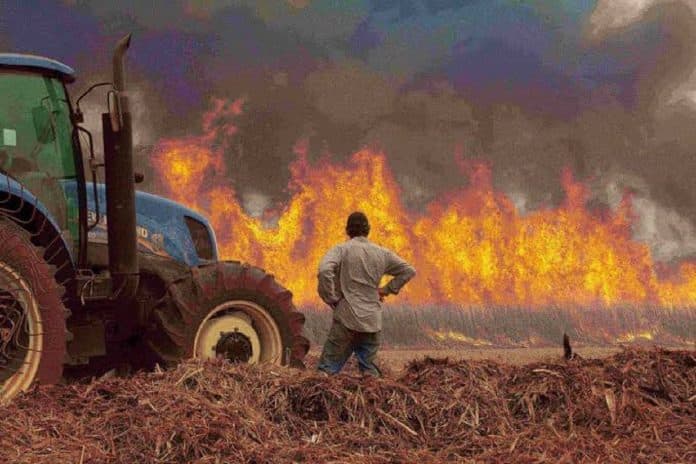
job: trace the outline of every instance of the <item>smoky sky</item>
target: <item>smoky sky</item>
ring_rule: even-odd
[[[77,68],[79,79],[72,93],[108,76],[111,45],[127,31],[135,34],[129,58],[130,81],[135,91],[139,167],[148,172],[149,149],[161,138],[196,134],[211,97],[246,98],[236,143],[231,145],[229,177],[241,196],[283,202],[295,143],[306,138],[310,157],[330,155],[338,162],[365,145],[385,150],[408,207],[418,208],[444,191],[466,184],[466,179],[456,167],[455,153],[490,161],[496,186],[509,194],[523,212],[558,203],[564,198],[559,179],[564,166],[593,188],[592,206],[615,205],[624,190],[633,191],[639,219],[635,235],[649,242],[659,259],[696,253],[696,191],[692,182],[696,169],[696,1],[692,0],[354,0],[292,0],[58,1],[26,0],[1,3],[0,44],[4,50],[48,55]],[[149,172],[146,188],[157,190],[155,173]]]

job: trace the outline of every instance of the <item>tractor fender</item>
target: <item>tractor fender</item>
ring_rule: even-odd
[[[30,233],[32,241],[45,248],[45,259],[51,264],[55,266],[57,275],[62,273],[68,278],[74,276],[74,261],[73,248],[66,238],[59,225],[46,206],[32,192],[19,182],[0,172],[0,216],[7,217]],[[57,278],[60,282],[66,280]]]

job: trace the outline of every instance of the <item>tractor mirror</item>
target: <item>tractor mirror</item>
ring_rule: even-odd
[[[55,133],[51,115],[48,109],[43,106],[39,106],[32,109],[33,124],[38,142],[45,144],[55,141]]]

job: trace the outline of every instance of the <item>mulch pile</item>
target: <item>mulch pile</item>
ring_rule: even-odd
[[[234,366],[230,364],[187,362],[171,370],[139,374],[129,378],[108,378],[86,383],[37,388],[0,409],[0,463],[240,463],[333,462],[366,463],[497,462],[501,463],[584,462],[681,463],[696,462],[696,351],[648,350],[626,350],[610,358],[595,360],[577,359],[515,367],[487,361],[470,362],[428,358],[412,362],[404,372],[384,379],[360,378],[344,375],[327,378],[312,372],[269,367]]]

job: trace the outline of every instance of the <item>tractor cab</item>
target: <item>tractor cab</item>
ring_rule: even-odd
[[[64,64],[45,58],[28,55],[0,54],[0,184],[5,192],[12,192],[24,201],[36,204],[59,231],[70,254],[76,257],[79,240],[80,206],[79,189],[63,189],[65,182],[77,184],[82,171],[82,159],[71,116],[72,112],[65,85],[75,79],[73,70]]]

